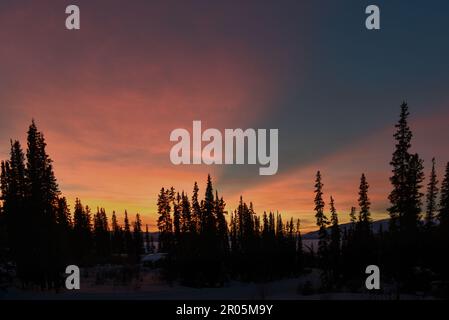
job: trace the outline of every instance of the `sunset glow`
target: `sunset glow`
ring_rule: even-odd
[[[81,32],[67,34],[61,26],[60,13],[65,4],[52,1],[40,1],[24,7],[13,2],[0,9],[0,55],[1,77],[0,159],[7,159],[9,151],[9,139],[19,139],[24,146],[27,127],[34,117],[39,129],[44,132],[60,188],[72,206],[76,197],[92,208],[104,207],[109,215],[115,210],[121,219],[125,208],[130,214],[141,213],[143,222],[155,230],[157,195],[161,187],[175,186],[176,190],[191,193],[194,181],[198,181],[202,194],[208,172],[213,176],[214,185],[227,201],[227,211],[234,210],[241,194],[247,202],[252,201],[257,212],[278,211],[287,217],[301,218],[304,231],[315,229],[313,213],[313,181],[317,169],[322,171],[326,202],[332,194],[344,223],[351,206],[357,206],[358,183],[362,171],[368,177],[374,219],[385,218],[388,205],[390,161],[394,143],[392,136],[400,102],[406,96],[412,112],[411,124],[415,133],[413,148],[419,150],[427,164],[435,155],[439,174],[449,157],[447,142],[449,136],[448,91],[433,87],[429,79],[427,93],[418,97],[414,88],[425,72],[418,68],[415,75],[404,80],[402,90],[394,94],[393,79],[401,79],[400,70],[407,62],[392,71],[379,69],[375,60],[369,70],[378,70],[385,94],[381,99],[368,89],[362,92],[358,85],[372,80],[359,79],[357,73],[333,67],[317,79],[313,67],[323,71],[329,54],[339,58],[338,48],[331,52],[313,42],[314,37],[333,39],[326,26],[317,26],[311,34],[289,33],[286,28],[297,30],[319,12],[304,5],[293,6],[294,16],[287,8],[274,11],[249,6],[237,12],[224,5],[204,5],[208,15],[185,5],[146,4],[138,0],[123,10],[120,1],[112,1],[107,12],[95,1],[79,1],[85,7]],[[169,162],[170,132],[175,128],[190,128],[193,120],[201,120],[207,128],[279,128],[281,143],[278,174],[272,177],[259,177],[253,167],[189,165],[177,166]],[[340,46],[356,53],[364,48],[344,42]],[[424,100],[433,93],[439,91],[428,104]],[[362,105],[369,97],[374,97],[369,103],[372,108]],[[340,58],[343,66],[350,58]],[[397,47],[392,45],[392,58]]]

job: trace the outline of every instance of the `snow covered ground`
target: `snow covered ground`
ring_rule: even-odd
[[[129,285],[121,286],[106,283],[102,285],[95,284],[93,277],[81,279],[81,290],[68,291],[64,290],[59,293],[36,290],[32,291],[23,291],[17,288],[10,288],[6,291],[0,291],[0,299],[54,299],[71,300],[75,299],[94,300],[102,299],[109,300],[185,300],[392,300],[397,298],[393,292],[387,290],[382,293],[353,293],[347,292],[302,294],[304,285],[314,288],[319,287],[319,270],[314,270],[309,274],[302,277],[275,281],[266,283],[245,283],[233,281],[221,288],[194,288],[182,286],[178,284],[169,285],[166,281],[161,281],[155,271],[146,272],[140,279],[132,281]],[[417,295],[401,295],[399,299],[428,299]]]

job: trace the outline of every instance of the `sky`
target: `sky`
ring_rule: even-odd
[[[220,194],[224,196],[229,211],[235,209],[240,195],[248,202],[253,200],[256,212],[278,211],[285,217],[300,218],[305,231],[314,229],[313,192],[315,173],[319,169],[323,176],[325,203],[333,195],[342,222],[347,221],[350,207],[356,206],[360,174],[365,173],[369,183],[373,219],[387,217],[391,152],[394,148],[393,133],[401,102],[406,99],[411,111],[410,124],[414,133],[413,148],[424,159],[427,176],[432,157],[436,158],[440,182],[449,154],[449,18],[449,1],[420,1],[199,1],[1,0],[0,8],[0,160],[8,157],[10,139],[18,139],[25,145],[27,128],[33,118],[46,139],[62,194],[73,204],[75,196],[91,207],[105,207],[109,215],[114,209],[120,217],[126,208],[129,214],[140,213],[150,228],[155,229],[157,195],[161,187],[174,186],[177,190],[191,192],[194,181],[198,181],[202,193],[209,172]],[[191,129],[193,120],[201,120],[204,128],[261,128],[279,130],[279,170],[275,176],[259,176],[258,165],[173,165],[170,161],[170,132],[177,128]],[[79,5],[81,13],[81,30],[65,30],[65,7],[71,4]],[[365,7],[377,3],[381,13],[381,30],[370,31],[365,28]]]

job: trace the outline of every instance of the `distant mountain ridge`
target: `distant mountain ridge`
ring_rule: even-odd
[[[389,219],[380,219],[382,220],[373,221],[372,224],[373,231],[376,235],[381,229],[384,231],[388,230],[389,224]],[[314,239],[318,239],[318,230],[316,231],[310,232],[303,235],[302,236],[303,239],[313,240]],[[351,222],[349,222],[344,224],[340,224],[340,229],[343,233],[344,230],[348,230],[351,224]],[[329,227],[328,230],[330,229]]]

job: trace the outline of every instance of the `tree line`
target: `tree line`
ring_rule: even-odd
[[[213,188],[210,175],[208,174],[204,197],[200,201],[198,184],[194,182],[192,197],[188,197],[184,191],[177,193],[173,187],[167,189],[161,188],[158,199],[159,250],[169,254],[166,263],[166,276],[170,279],[180,279],[183,283],[198,286],[222,286],[224,282],[232,278],[247,281],[273,279],[298,273],[301,269],[303,252],[301,241],[299,220],[294,221],[293,218],[284,223],[280,214],[268,213],[264,212],[262,218],[255,214],[252,203],[246,204],[241,197],[237,208],[229,214],[225,209],[226,203]]]
[[[358,210],[353,206],[350,212],[350,226],[342,231],[339,227],[334,198],[330,196],[329,209],[332,221],[329,221],[324,211],[323,185],[320,171],[317,172],[315,187],[315,215],[319,232],[319,246],[316,259],[321,270],[323,286],[329,289],[342,286],[356,279],[359,284],[366,275],[364,274],[366,266],[373,264],[380,266],[385,278],[395,283],[400,291],[429,291],[433,280],[448,280],[447,270],[449,266],[446,257],[449,247],[449,162],[446,166],[444,177],[439,190],[435,166],[435,159],[433,157],[425,194],[423,184],[425,175],[423,161],[417,153],[410,152],[413,134],[408,123],[409,111],[405,101],[401,106],[400,116],[395,128],[394,136],[396,143],[391,162],[392,172],[390,179],[392,189],[388,197],[390,204],[387,210],[390,216],[388,230],[383,230],[382,225],[376,234],[373,230],[370,208],[371,203],[368,194],[369,185],[365,174],[361,175],[358,199]]]
[[[17,275],[22,281],[23,286],[36,284],[44,288],[57,288],[61,286],[62,277],[66,266],[72,264],[83,266],[122,260],[119,255],[126,255],[126,262],[137,262],[144,249],[142,223],[138,213],[134,221],[130,223],[126,210],[123,227],[119,224],[115,212],[112,215],[112,221],[109,225],[105,210],[99,207],[94,214],[89,206],[83,206],[80,200],[76,199],[72,214],[66,199],[61,194],[53,170],[52,161],[46,151],[46,143],[43,133],[38,131],[34,120],[28,129],[26,153],[24,152],[19,141],[10,141],[10,159],[1,162],[0,251],[0,263],[15,262]],[[149,238],[148,226],[144,237]],[[147,240],[146,245],[152,243]]]
[[[322,290],[332,290],[354,285],[355,289],[360,288],[366,276],[365,269],[370,264],[381,266],[384,279],[396,284],[399,290],[429,290],[433,280],[447,280],[446,271],[449,267],[445,254],[449,248],[449,162],[440,189],[433,159],[425,194],[423,190],[424,174],[423,161],[418,154],[410,152],[413,134],[408,123],[408,105],[404,101],[400,108],[400,116],[395,128],[394,138],[396,142],[391,162],[392,172],[390,179],[392,189],[388,197],[391,205],[387,208],[390,217],[388,227],[374,232],[367,175],[361,174],[356,207],[352,207],[349,213],[350,224],[348,228],[341,228],[336,202],[333,196],[329,197],[328,213],[326,210],[321,171],[316,172],[314,207],[318,236],[318,250],[304,250],[300,232],[300,221],[291,219],[284,224],[281,215],[269,212],[259,216],[254,211],[252,203],[248,205],[241,198],[237,209],[229,214],[225,209],[225,203],[213,189],[210,176],[208,176],[204,200],[198,201],[198,186],[195,181],[191,202],[184,192],[175,192],[174,188],[160,190],[158,204],[158,225],[160,233],[160,245],[163,251],[169,253],[167,264],[167,277],[199,285],[221,285],[229,278],[251,281],[262,281],[302,274],[311,268],[320,268]],[[228,214],[229,224],[225,218]]]
[[[375,264],[381,267],[384,280],[395,282],[400,290],[428,290],[432,280],[447,280],[448,263],[445,254],[449,248],[449,162],[440,185],[433,158],[426,189],[424,192],[424,163],[418,154],[410,152],[413,134],[408,123],[408,107],[405,102],[401,104],[399,120],[395,126],[395,147],[390,164],[392,169],[388,228],[373,231],[368,177],[361,173],[357,204],[348,213],[350,221],[349,227],[341,228],[337,198],[325,196],[322,172],[317,171],[314,186],[314,209],[318,234],[318,248],[307,248],[303,243],[299,220],[285,219],[277,212],[257,214],[252,203],[245,202],[241,196],[235,211],[228,211],[224,200],[213,187],[210,174],[207,178],[204,194],[200,197],[198,183],[194,183],[191,196],[172,187],[160,189],[157,202],[158,251],[167,254],[162,264],[163,276],[170,281],[176,280],[191,286],[221,286],[231,279],[246,281],[266,281],[287,277],[298,276],[315,268],[320,269],[322,290],[335,290],[345,287],[359,288],[364,282],[366,265]],[[77,198],[72,213],[57,184],[43,134],[38,131],[33,120],[28,131],[26,153],[18,141],[11,141],[10,159],[1,162],[0,252],[2,260],[15,262],[18,276],[24,285],[39,284],[44,288],[59,287],[65,266],[72,263],[82,266],[111,263],[124,264],[137,264],[144,252],[154,252],[155,248],[147,226],[144,233],[139,214],[131,223],[125,210],[123,223],[119,223],[115,211],[109,221],[104,209],[98,208],[95,214]]]

